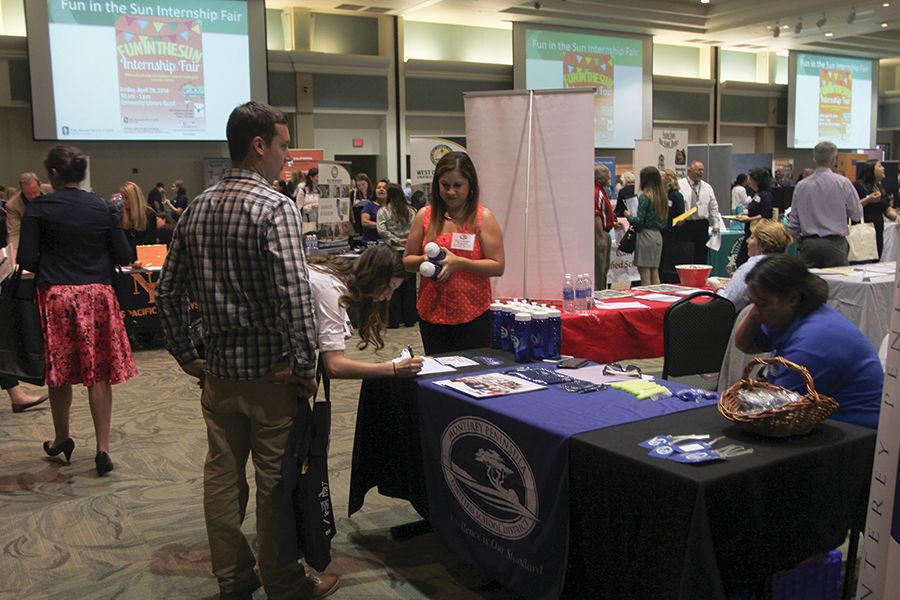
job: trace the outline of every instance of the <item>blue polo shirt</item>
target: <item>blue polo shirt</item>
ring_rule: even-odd
[[[838,401],[839,409],[831,418],[875,429],[878,423],[883,383],[883,370],[872,343],[859,329],[831,307],[825,305],[806,315],[797,315],[786,331],[778,333],[763,326],[755,341],[762,350],[774,350],[775,354],[805,367],[810,371],[817,391]],[[775,365],[769,368],[768,380],[773,384],[801,392],[806,390],[805,382],[798,372]]]
[[[381,208],[375,201],[367,200],[361,212],[369,214],[369,215],[373,223],[377,221],[377,214]],[[363,234],[363,239],[366,241],[378,241],[380,237],[376,229],[364,229]]]

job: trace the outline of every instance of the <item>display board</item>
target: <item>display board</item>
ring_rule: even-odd
[[[467,151],[464,147],[451,140],[439,137],[411,136],[409,141],[410,163],[410,178],[413,189],[424,191],[426,198],[430,196],[430,191],[435,165],[447,153],[453,151]]]
[[[33,122],[35,139],[88,140],[225,140],[225,126],[232,108],[251,99],[266,100],[264,3],[245,0],[133,0],[126,2],[95,0],[26,0],[30,73],[33,93]]]
[[[350,221],[352,179],[346,165],[350,164],[331,161],[318,161],[319,185],[316,193],[307,193],[302,211],[303,219],[302,230],[304,234],[315,234],[319,248],[330,248],[348,245],[352,230],[352,225]]]
[[[594,148],[633,148],[634,140],[650,136],[649,125],[652,121],[652,78],[650,37],[644,36],[627,36],[587,30],[570,29],[513,23],[515,87],[535,90],[586,87],[596,89],[594,112]]]
[[[468,150],[478,172],[481,202],[493,211],[503,232],[506,262],[505,276],[492,280],[495,297],[561,299],[564,273],[593,273],[593,138],[591,126],[594,105],[592,92],[588,90],[557,90],[553,91],[489,92],[465,94],[465,109]]]
[[[789,60],[789,87],[788,146],[794,148],[812,148],[821,141],[831,141],[840,148],[873,148],[875,143],[877,107],[878,67],[874,60],[798,52],[791,52]]]
[[[860,570],[856,598],[870,600],[884,600],[895,599],[900,589],[900,485],[900,463],[897,458],[900,453],[900,414],[897,407],[897,401],[900,396],[900,313],[900,288],[895,288],[894,300],[888,344],[883,392],[870,490],[864,542],[864,555]],[[900,282],[900,269],[895,276]],[[900,266],[900,255],[890,260],[897,259]]]
[[[660,169],[671,169],[675,171],[677,177],[682,179],[686,174],[686,161],[689,132],[686,128],[655,127],[651,138],[653,143],[656,156],[656,166]]]

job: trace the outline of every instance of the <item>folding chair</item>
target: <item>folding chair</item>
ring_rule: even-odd
[[[664,317],[664,361],[662,379],[674,377],[712,373],[717,373],[720,369],[736,316],[734,305],[727,299],[711,292],[701,291],[690,295],[672,304],[667,310]],[[700,298],[708,298],[707,302],[693,302]]]

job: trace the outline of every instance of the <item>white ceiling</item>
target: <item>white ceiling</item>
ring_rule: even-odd
[[[343,0],[267,0],[268,8],[301,6],[315,10],[348,14],[366,14],[366,8],[387,9],[386,14],[401,16],[408,20],[475,26],[510,28],[512,22],[533,22],[627,32],[653,34],[659,42],[706,44],[752,51],[802,49],[885,58],[900,56],[900,0],[883,1],[873,0],[854,3],[843,0],[713,0],[708,4],[701,4],[699,0],[479,0],[344,0],[345,3],[363,7],[359,10],[335,10]],[[772,37],[776,21],[782,28],[779,38]],[[853,8],[857,16],[851,25],[846,23]],[[824,16],[827,21],[820,29],[815,23]],[[799,35],[794,30],[798,20],[803,23]]]

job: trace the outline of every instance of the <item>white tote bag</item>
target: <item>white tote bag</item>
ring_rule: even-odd
[[[873,223],[860,223],[858,224],[849,226],[849,232],[847,238],[849,246],[849,263],[874,260],[878,259],[875,229]]]

